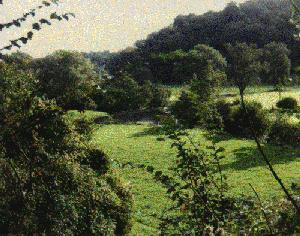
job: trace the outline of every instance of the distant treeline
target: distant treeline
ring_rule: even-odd
[[[228,4],[224,10],[217,12],[208,12],[202,15],[191,14],[186,16],[180,15],[176,17],[173,24],[157,32],[151,34],[144,40],[137,41],[134,46],[117,53],[103,52],[97,52],[85,53],[86,57],[90,58],[100,71],[105,68],[109,74],[116,76],[122,72],[126,72],[130,74],[138,81],[150,80],[156,82],[168,84],[173,83],[181,83],[185,81],[174,81],[170,78],[162,77],[162,67],[171,69],[164,61],[159,60],[163,54],[180,50],[187,52],[199,44],[205,44],[220,51],[226,59],[227,55],[225,44],[234,44],[240,42],[244,42],[248,44],[254,43],[260,48],[272,42],[280,42],[286,44],[290,52],[290,57],[293,69],[299,65],[300,57],[297,48],[300,48],[300,43],[293,38],[297,31],[294,25],[290,22],[291,14],[291,8],[289,2],[284,0],[252,0],[238,5],[232,2]]]

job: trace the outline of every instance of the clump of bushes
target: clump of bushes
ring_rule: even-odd
[[[270,121],[267,112],[263,109],[261,104],[256,102],[249,102],[245,103],[247,112],[246,114],[244,110],[240,104],[236,105],[228,103],[223,101],[218,103],[217,108],[222,118],[223,127],[225,131],[231,134],[241,137],[252,137],[252,133],[251,128],[258,137],[262,137],[267,133],[270,126]]]
[[[122,75],[120,78],[106,79],[101,85],[96,94],[95,99],[99,110],[104,111],[109,113],[130,112],[140,110],[151,110],[158,109],[162,108],[167,105],[170,95],[170,91],[162,87],[157,86],[153,84],[149,81],[146,81],[143,85],[139,85],[135,80],[128,75]]]
[[[276,106],[279,108],[283,109],[292,110],[296,110],[297,108],[297,100],[295,98],[291,97],[288,97],[284,98],[277,102]]]
[[[269,136],[268,138],[269,142],[279,145],[286,145],[298,147],[300,146],[300,128],[299,124],[290,124],[286,118],[282,118],[275,121],[270,130]]]

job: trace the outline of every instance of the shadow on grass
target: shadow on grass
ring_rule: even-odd
[[[233,152],[234,157],[234,161],[230,163],[222,165],[224,170],[232,169],[237,170],[244,170],[256,167],[262,166],[266,166],[266,164],[263,160],[261,155],[256,147],[244,147],[239,149],[235,149]],[[300,148],[296,149],[291,149],[279,147],[278,146],[266,145],[264,149],[270,160],[272,164],[283,164],[300,160]]]
[[[237,138],[225,132],[219,132],[217,133],[204,133],[203,135],[206,139],[215,143],[218,143],[224,141],[233,140],[231,139],[235,139]]]
[[[134,134],[130,137],[136,137],[134,138],[138,137],[151,136],[156,136],[165,135],[165,131],[162,127],[158,126],[152,126],[148,128],[147,128],[140,132]]]

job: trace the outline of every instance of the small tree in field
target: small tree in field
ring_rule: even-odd
[[[251,84],[258,76],[260,69],[260,65],[259,60],[260,56],[260,52],[255,45],[249,45],[245,43],[239,43],[235,45],[228,44],[227,46],[228,58],[227,58],[229,66],[228,67],[228,74],[229,78],[233,80],[236,86],[238,87],[242,100],[244,99],[244,93],[247,86]]]
[[[286,44],[272,42],[264,47],[264,51],[263,55],[266,69],[266,73],[268,81],[269,82],[273,85],[276,90],[280,92],[281,91],[283,86],[286,85],[290,75],[291,63],[288,56],[289,54],[289,49],[288,51]]]

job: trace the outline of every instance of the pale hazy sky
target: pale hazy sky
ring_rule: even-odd
[[[104,50],[117,51],[133,45],[136,40],[143,39],[149,34],[171,24],[176,16],[180,14],[185,15],[190,13],[201,14],[210,10],[221,10],[230,0],[61,0],[62,5],[49,8],[42,9],[36,18],[49,16],[49,13],[54,11],[61,12],[72,12],[76,14],[76,18],[59,24],[55,22],[51,27],[44,25],[43,29],[34,35],[34,39],[21,50],[37,57],[43,56],[57,49],[66,49],[84,51],[102,51]],[[4,6],[0,6],[0,23],[5,23],[14,18],[22,16],[23,13],[40,4],[42,0],[4,0]],[[30,19],[23,28],[16,30],[4,29],[0,34],[0,47],[7,44],[10,39],[14,39],[23,35],[30,29],[34,19]],[[236,0],[237,4],[246,0]]]

